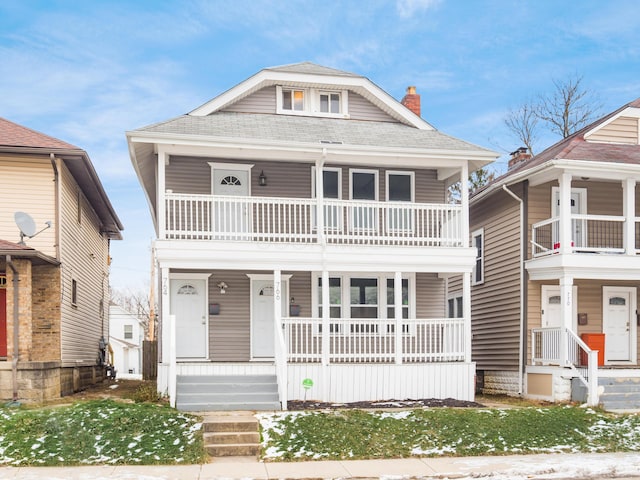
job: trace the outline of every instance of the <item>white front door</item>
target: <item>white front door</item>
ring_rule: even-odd
[[[632,318],[635,313],[636,288],[632,287],[603,287],[603,332],[605,336],[605,363],[636,363],[636,325]]]
[[[216,201],[214,209],[214,232],[228,239],[236,239],[235,233],[245,233],[249,231],[249,204],[240,200],[228,199]],[[213,195],[219,195],[235,197],[248,197],[250,194],[250,171],[246,170],[238,170],[218,168],[214,168],[212,172],[212,191]]]
[[[561,299],[560,286],[550,285],[542,285],[542,328],[553,328],[562,326],[561,305]],[[572,330],[577,333],[577,286],[572,286]]]
[[[252,301],[251,310],[251,353],[252,359],[270,359],[274,357],[274,290],[273,279],[252,279],[251,284]],[[288,313],[285,309],[288,305],[287,300],[287,282],[283,280],[282,285],[281,299],[282,305],[282,315],[287,317]]]
[[[571,190],[571,215],[579,215],[586,214],[586,204],[587,190],[583,188],[576,188]],[[586,247],[586,220],[580,219],[572,219],[571,224],[571,231],[573,246],[578,247]],[[558,187],[553,187],[553,211],[555,217],[559,217],[560,210],[559,201],[559,191]],[[553,235],[554,246],[559,243],[559,233],[554,222],[554,228]]]
[[[206,342],[208,337],[206,301],[207,297],[206,290],[206,280],[199,280],[191,279],[185,280],[171,279],[171,314],[175,315],[176,329],[176,358],[185,358],[201,359],[206,358]]]

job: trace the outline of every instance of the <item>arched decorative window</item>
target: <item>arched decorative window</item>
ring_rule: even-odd
[[[266,286],[262,288],[259,293],[260,296],[272,296],[274,295],[274,291],[273,286]]]
[[[622,297],[610,297],[609,300],[609,305],[620,306],[625,306],[626,304],[626,299]]]
[[[561,296],[557,295],[553,296],[550,296],[548,300],[548,303],[551,305],[559,305],[561,302]]]
[[[197,295],[198,293],[197,289],[192,285],[190,284],[186,284],[182,286],[181,286],[177,292],[178,295]]]
[[[239,178],[235,176],[231,175],[230,175],[223,178],[220,183],[221,185],[230,186],[240,186],[241,182]]]

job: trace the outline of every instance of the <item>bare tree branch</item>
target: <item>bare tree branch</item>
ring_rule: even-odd
[[[505,125],[520,142],[534,155],[534,145],[538,138],[539,126],[539,118],[536,113],[537,107],[529,100],[520,107],[516,109],[511,109],[504,120]]]

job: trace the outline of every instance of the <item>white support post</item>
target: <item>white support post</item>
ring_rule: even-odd
[[[627,179],[622,183],[624,200],[623,201],[623,206],[625,219],[624,230],[624,243],[623,243],[626,255],[636,256],[635,219],[636,215],[635,208],[635,199],[636,179]]]
[[[394,281],[394,290],[395,334],[395,364],[402,364],[403,352],[403,342],[402,319],[402,315],[403,311],[402,306],[402,272],[395,272]]]
[[[568,352],[568,336],[567,331],[572,330],[573,326],[572,311],[573,313],[573,277],[566,275],[560,278],[561,306],[562,327],[560,331],[560,366],[564,367],[569,363]]]
[[[598,351],[592,351],[588,353],[588,391],[587,404],[590,406],[597,406],[599,402],[598,383]]]
[[[168,156],[163,148],[159,148],[158,155],[158,179],[156,204],[156,208],[158,232],[158,238],[162,240],[166,238],[166,226],[167,222],[166,217],[166,190],[165,167],[168,161]]]
[[[160,289],[161,287],[160,298],[161,307],[160,316],[160,321],[163,325],[161,331],[161,345],[168,346],[170,342],[170,331],[168,319],[170,312],[170,291],[169,268],[160,268],[161,282]],[[169,363],[169,348],[161,348],[162,352],[161,362],[167,364]]]
[[[273,308],[274,316],[274,322],[277,327],[275,328],[281,328],[282,320],[282,293],[281,270],[274,270],[273,274],[274,300]],[[274,341],[277,341],[277,338],[274,338]]]
[[[464,162],[461,168],[461,207],[462,205],[461,232],[462,242],[463,246],[468,247],[470,242],[469,233],[469,196],[468,177],[469,179],[468,163]]]
[[[329,277],[329,272],[326,270],[322,270],[322,287],[321,285],[322,292],[322,366],[329,366],[330,340],[330,300]]]
[[[324,200],[323,173],[324,162],[326,155],[326,149],[323,149],[322,159],[315,160],[315,181],[316,203],[316,225],[319,244],[325,244],[326,240],[325,235],[325,230],[324,226],[325,224],[324,213],[325,215]]]
[[[176,349],[176,319],[175,315],[168,315],[169,321],[170,340],[169,343],[169,354],[170,358],[169,365],[168,391],[170,404],[172,408],[176,408],[177,386],[177,372]]]
[[[464,328],[463,330],[464,340],[465,363],[472,363],[472,338],[471,315],[471,273],[463,273],[463,308]]]
[[[567,254],[572,253],[572,245],[571,247],[572,236],[571,227],[572,229],[571,212],[571,174],[564,173],[560,176],[559,183],[559,210],[560,214],[559,225],[560,234],[559,237],[561,254]]]

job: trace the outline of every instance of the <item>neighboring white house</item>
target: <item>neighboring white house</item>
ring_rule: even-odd
[[[467,184],[463,182],[460,205],[447,204],[447,187],[497,158],[495,153],[441,133],[420,117],[419,97],[412,86],[401,103],[363,76],[308,63],[266,68],[188,114],[127,133],[130,156],[148,200],[158,236],[154,246],[161,275],[159,392],[168,392],[172,403],[185,410],[286,408],[288,399],[312,398],[337,402],[407,398],[445,398],[474,399],[475,364],[471,361],[470,283],[477,250],[469,245]],[[459,318],[446,318],[445,279],[452,275],[463,275],[464,310]],[[255,401],[240,401],[242,391],[254,390]],[[252,385],[236,387],[243,379]]]
[[[144,326],[138,317],[117,305],[110,304],[110,326],[109,341],[113,356],[112,361],[117,373],[117,378],[130,379],[142,379],[142,348],[144,337]]]

